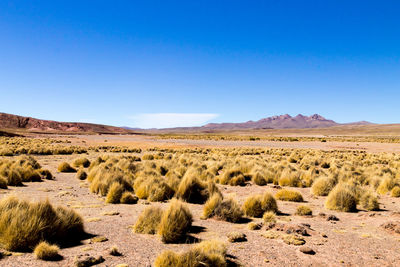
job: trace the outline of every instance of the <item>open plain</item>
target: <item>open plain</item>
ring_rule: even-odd
[[[32,157],[40,164],[40,168],[49,170],[54,178],[23,182],[19,187],[9,183],[6,189],[0,189],[0,196],[3,202],[11,195],[31,202],[49,200],[51,204],[72,209],[82,217],[85,233],[79,241],[66,245],[60,240],[49,239],[60,247],[59,258],[48,263],[38,259],[32,251],[35,247],[29,246],[24,249],[2,249],[1,266],[31,265],[36,266],[88,266],[95,264],[102,266],[116,266],[121,263],[130,266],[168,266],[171,262],[161,263],[155,259],[166,250],[183,253],[206,241],[219,242],[226,247],[222,254],[223,263],[213,262],[207,252],[203,256],[210,262],[195,259],[192,266],[213,266],[217,265],[240,266],[395,266],[400,264],[400,199],[396,193],[400,185],[400,145],[395,143],[332,141],[325,142],[317,141],[268,141],[170,139],[139,135],[33,135],[28,138],[18,137],[3,137],[1,145],[1,173],[5,180],[9,174],[6,169],[16,166],[6,162]],[[167,242],[157,223],[152,234],[141,233],[136,226],[142,212],[150,207],[160,207],[165,213],[174,197],[189,210],[192,219],[190,225],[178,239]],[[121,194],[127,191],[135,200],[124,205],[121,198],[109,201],[111,188],[115,181],[123,186]],[[266,206],[254,196],[271,195],[277,207]],[[227,212],[237,216],[233,217],[220,212],[219,204],[211,203],[213,196],[226,204]],[[301,199],[291,198],[290,194],[281,196],[277,193],[286,189],[300,193]],[[59,170],[62,162],[70,163],[72,170]],[[77,169],[88,174],[87,178],[77,178]],[[80,166],[76,159],[87,159],[88,164]],[[335,196],[330,193],[340,187],[342,192]],[[110,255],[113,248],[119,251],[118,255]],[[328,204],[328,198],[333,198],[334,204]],[[0,235],[0,243],[7,238]],[[87,262],[101,258],[99,262]],[[206,206],[212,210],[206,213]],[[231,235],[243,237],[235,239]],[[305,213],[300,212],[306,206]]]

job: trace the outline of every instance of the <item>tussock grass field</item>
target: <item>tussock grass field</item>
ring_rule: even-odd
[[[126,264],[130,266],[211,266],[324,265],[380,265],[400,263],[398,258],[400,230],[400,153],[371,153],[357,149],[336,149],[326,150],[301,148],[173,146],[151,139],[146,139],[143,145],[107,142],[106,146],[94,140],[99,136],[71,137],[52,136],[44,138],[0,137],[0,237],[1,265],[12,266],[20,264],[38,266],[89,266],[84,264],[104,263],[108,265]]]

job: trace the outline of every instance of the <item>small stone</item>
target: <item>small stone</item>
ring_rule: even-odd
[[[301,246],[300,250],[302,253],[310,255],[315,255],[315,251],[312,249],[306,246],[302,247]]]

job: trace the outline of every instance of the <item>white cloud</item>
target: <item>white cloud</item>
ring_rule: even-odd
[[[133,120],[133,127],[144,128],[161,128],[184,127],[200,126],[211,120],[217,118],[220,114],[206,113],[145,113],[129,117]]]

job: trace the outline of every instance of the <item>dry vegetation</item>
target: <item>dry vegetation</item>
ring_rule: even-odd
[[[120,207],[130,203],[129,209],[134,210],[141,204],[147,204],[140,215],[130,222],[133,226],[129,233],[144,239],[156,235],[151,240],[166,246],[171,243],[182,244],[194,242],[191,238],[194,223],[200,219],[207,225],[215,223],[231,229],[228,240],[238,240],[251,243],[251,237],[235,230],[244,222],[251,222],[245,227],[253,231],[259,230],[266,239],[276,239],[284,244],[300,246],[306,243],[305,234],[313,230],[291,226],[288,222],[294,217],[305,219],[316,217],[314,206],[308,204],[311,198],[323,201],[325,212],[334,211],[343,212],[380,211],[382,197],[393,199],[400,197],[400,158],[399,154],[383,153],[375,154],[358,151],[325,151],[306,149],[217,148],[160,148],[144,149],[115,146],[79,147],[49,139],[34,139],[1,137],[0,149],[0,188],[7,192],[8,188],[53,177],[50,171],[42,168],[36,159],[25,154],[45,155],[76,154],[89,153],[85,155],[76,155],[60,158],[53,167],[58,175],[72,175],[76,183],[83,183],[85,192],[89,190],[94,198],[100,197],[106,207]],[[34,252],[35,258],[43,260],[54,260],[62,258],[59,253],[67,243],[80,239],[84,233],[83,220],[74,210],[63,207],[55,207],[48,201],[31,202],[12,196],[3,196],[0,202],[0,245],[4,250]],[[209,238],[180,251],[166,250],[153,258],[155,266],[228,266],[229,262],[227,251],[228,244]],[[282,205],[293,205],[289,213],[281,214]],[[245,198],[239,198],[234,194],[240,189],[246,190]],[[116,248],[111,256],[122,255]],[[192,211],[200,209],[201,215]],[[230,250],[233,254],[238,250]]]

